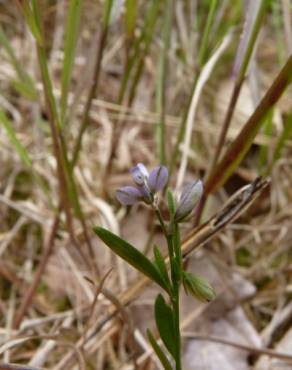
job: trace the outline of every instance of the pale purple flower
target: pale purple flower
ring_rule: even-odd
[[[179,203],[174,216],[174,221],[176,222],[180,222],[184,220],[192,211],[203,194],[203,184],[201,180],[197,180],[186,186],[186,187],[182,193],[180,198]]]
[[[132,205],[141,200],[142,200],[142,195],[140,191],[136,188],[132,186],[125,186],[116,191],[116,196],[120,203],[124,205]]]
[[[149,175],[147,168],[142,163],[138,163],[137,165],[130,170],[131,174],[132,174],[133,180],[137,185],[141,185],[148,179]]]
[[[120,203],[124,205],[132,205],[141,200],[149,204],[153,203],[154,199],[154,195],[160,190],[164,188],[168,181],[168,169],[164,166],[159,166],[154,168],[149,174],[147,169],[142,163],[138,163],[137,165],[130,170],[136,187],[132,186],[126,186],[121,188],[116,192],[116,196]]]
[[[150,190],[154,193],[164,188],[168,180],[168,171],[166,167],[164,166],[157,166],[159,167],[155,167],[151,172],[148,179],[148,182]]]

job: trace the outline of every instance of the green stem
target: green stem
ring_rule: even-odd
[[[176,365],[175,370],[182,370],[181,357],[181,346],[180,323],[180,311],[179,302],[180,292],[180,288],[182,269],[182,258],[180,246],[180,237],[179,228],[178,224],[173,224],[172,221],[169,229],[167,229],[160,210],[157,205],[153,204],[152,206],[156,214],[160,224],[163,232],[167,241],[168,251],[170,261],[171,277],[173,287],[172,292],[170,295],[174,318],[174,322],[176,341],[176,352],[175,361]]]
[[[180,236],[179,227],[177,223],[172,223],[171,227],[172,235],[171,234],[173,248],[174,250],[174,255],[171,262],[175,270],[175,273],[173,277],[173,302],[172,302],[174,317],[174,321],[176,337],[176,344],[177,348],[176,359],[176,370],[182,370],[181,359],[181,346],[180,323],[180,309],[179,305],[180,289],[181,279],[183,266],[182,268],[182,257],[180,241]]]
[[[181,253],[177,255],[177,253],[175,250],[175,244],[174,235],[169,233],[166,237],[167,239],[168,249],[170,261],[171,272],[171,276],[173,288],[172,290],[171,301],[173,312],[174,318],[174,322],[176,341],[176,354],[175,358],[176,366],[176,370],[182,370],[181,363],[181,343],[180,326],[180,322],[179,295],[180,287],[181,265],[182,267],[181,258]]]
[[[182,369],[181,358],[181,345],[180,324],[180,319],[179,315],[180,310],[179,305],[179,282],[177,281],[175,282],[174,283],[174,296],[172,302],[174,317],[174,321],[176,337],[176,346],[177,351],[175,360],[176,364],[176,370],[180,370]]]
[[[174,254],[173,241],[172,234],[168,231],[162,216],[160,209],[155,205],[153,205],[153,209],[154,209],[160,224],[163,232],[167,241],[168,251],[169,256],[170,260],[171,272],[172,279],[174,282],[175,278],[174,263],[173,264],[174,258]]]

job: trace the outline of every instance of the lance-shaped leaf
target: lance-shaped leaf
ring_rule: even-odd
[[[174,324],[174,317],[173,312],[171,308],[165,301],[162,295],[160,294],[156,297],[155,305],[155,318],[157,327],[161,338],[164,344],[170,353],[175,359],[176,356],[176,338]]]
[[[170,287],[171,285],[169,277],[167,270],[167,267],[164,259],[160,252],[160,251],[155,245],[154,250],[155,263],[162,277],[166,284]]]
[[[138,250],[133,246],[121,238],[107,230],[101,227],[95,227],[93,230],[106,245],[115,253],[131,265],[136,269],[154,281],[167,291],[169,290],[167,286],[156,267],[152,263],[149,259],[148,259]]]
[[[150,343],[159,359],[165,370],[172,370],[172,367],[168,359],[161,348],[157,342],[149,329],[147,331],[147,335]]]

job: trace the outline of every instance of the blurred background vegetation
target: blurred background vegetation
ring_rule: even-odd
[[[185,369],[262,369],[291,368],[292,349],[292,266],[291,262],[292,144],[291,80],[292,76],[292,5],[290,0],[234,0],[108,0],[100,1],[78,0],[1,0],[0,5],[0,216],[0,307],[1,313],[0,350],[3,361],[53,369],[157,369],[158,365],[147,343],[144,327],[152,327],[153,291],[140,281],[135,272],[114,256],[93,236],[92,226],[100,225],[124,236],[146,253],[150,253],[153,243],[161,243],[161,236],[151,211],[141,206],[125,209],[115,201],[115,189],[128,183],[130,167],[141,161],[152,168],[160,162],[168,167],[172,175],[170,186],[178,192],[184,184],[195,178],[205,179],[205,196],[198,210],[186,226],[186,233],[218,211],[233,193],[259,176],[271,176],[271,185],[249,210],[190,258],[189,268],[201,272],[217,287],[218,298],[208,306],[185,298],[183,324]]]

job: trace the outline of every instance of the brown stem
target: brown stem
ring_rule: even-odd
[[[54,243],[57,232],[60,219],[59,211],[54,220],[50,233],[49,238],[44,249],[44,251],[39,264],[35,273],[33,281],[28,290],[23,298],[19,309],[16,314],[13,325],[13,328],[16,329],[18,328],[23,318],[27,312],[31,304],[34,295],[36,291],[40,281],[42,275],[45,269],[50,256],[52,252],[54,247]]]
[[[291,82],[292,78],[292,56],[291,54],[287,61],[279,73],[251,116],[226,151],[223,157],[208,175],[205,184],[205,197],[201,202],[200,209],[196,216],[196,223],[198,223],[204,207],[204,205],[209,195],[214,192],[227,181],[234,171],[236,167],[234,164],[239,165],[252,144],[254,138],[258,132],[262,124],[263,120],[269,112],[271,108],[275,105]]]
[[[108,33],[108,28],[106,25],[102,30],[99,39],[97,49],[96,60],[94,69],[93,80],[90,88],[85,106],[81,125],[73,152],[73,157],[71,163],[73,169],[78,160],[79,153],[81,148],[83,135],[88,125],[89,120],[89,116],[93,100],[96,94],[98,89],[101,69],[101,64],[104,50]]]

